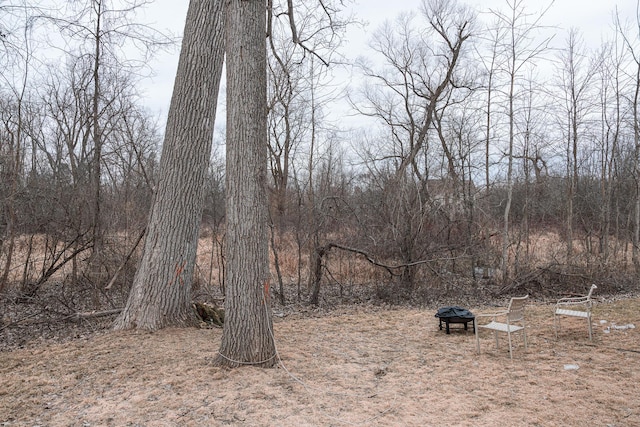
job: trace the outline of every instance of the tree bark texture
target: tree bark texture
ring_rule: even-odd
[[[276,364],[276,352],[273,334],[269,292],[270,280],[268,251],[267,160],[267,96],[266,63],[266,6],[264,1],[227,0],[226,18],[227,54],[227,92],[226,203],[227,222],[226,247],[227,259],[226,271],[225,320],[221,345],[216,361],[218,365],[235,367],[246,364],[268,367]]]
[[[224,0],[191,0],[187,14],[181,51],[168,118],[161,159],[159,177],[149,219],[143,253],[126,306],[113,325],[117,329],[132,328],[154,330],[173,325],[185,325],[194,321],[191,305],[191,289],[203,203],[203,189],[211,151],[217,99],[224,59]]]

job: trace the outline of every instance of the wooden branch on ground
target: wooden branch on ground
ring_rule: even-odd
[[[80,312],[67,315],[56,319],[49,317],[30,323],[33,324],[45,324],[57,321],[89,319],[103,317],[120,313],[122,308],[116,309],[102,311]],[[40,312],[31,314],[15,321],[9,323],[0,327],[0,331],[11,327],[30,319],[43,314],[44,310]]]
[[[375,260],[371,255],[364,251],[359,249],[350,247],[335,243],[329,243],[322,248],[323,249],[322,253],[327,252],[332,248],[334,248],[358,254],[362,255],[367,261],[373,265],[386,269],[390,275],[395,276],[399,274],[394,272],[394,270],[426,264],[432,262],[439,260],[437,259],[428,259],[411,262],[407,263],[392,265],[385,264]]]
[[[118,314],[122,311],[122,308],[114,309],[101,311],[79,312],[72,314],[62,320],[73,319],[79,320],[84,319],[89,319],[110,316],[108,315]]]
[[[1,331],[10,327],[18,324],[31,318],[38,316],[41,313],[34,313],[27,316],[9,323],[1,327],[0,326],[0,331]]]

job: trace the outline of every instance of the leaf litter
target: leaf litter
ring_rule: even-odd
[[[249,367],[232,370],[212,366],[223,330],[216,328],[165,329],[154,333],[130,331],[118,332],[99,331],[62,342],[47,340],[0,352],[0,426],[380,426],[468,425],[479,426],[581,426],[586,425],[619,426],[640,425],[640,339],[636,328],[603,330],[609,325],[640,324],[639,298],[602,300],[594,307],[594,340],[589,342],[585,321],[565,320],[556,340],[553,327],[553,304],[534,303],[527,306],[527,333],[529,346],[525,350],[522,339],[516,334],[513,362],[503,337],[497,350],[493,334],[480,333],[481,354],[477,354],[474,332],[453,326],[450,336],[439,330],[435,310],[368,306],[338,306],[328,313],[311,315],[295,313],[274,317],[274,331],[280,363],[274,370]],[[489,307],[469,307],[475,314],[493,310]],[[574,365],[580,368],[565,370],[566,365]]]

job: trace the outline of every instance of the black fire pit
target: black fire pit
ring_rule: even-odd
[[[464,330],[468,330],[468,323],[471,322],[474,333],[475,331],[475,316],[468,310],[464,308],[456,306],[452,306],[448,307],[441,307],[435,315],[435,317],[439,318],[439,329],[443,330],[443,321],[445,324],[446,330],[446,334],[450,334],[450,324],[464,324]]]

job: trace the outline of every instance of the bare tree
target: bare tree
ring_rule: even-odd
[[[325,0],[295,4],[291,1],[269,1],[268,6],[269,74],[269,158],[274,200],[271,216],[272,226],[272,246],[281,302],[284,303],[284,291],[279,259],[281,237],[286,230],[285,215],[289,219],[287,201],[291,193],[291,181],[295,164],[302,165],[298,170],[308,168],[307,199],[296,207],[306,210],[307,226],[297,234],[309,243],[309,252],[315,253],[314,240],[307,235],[318,229],[313,224],[312,214],[316,211],[314,203],[308,196],[312,194],[315,153],[318,147],[317,141],[327,125],[323,118],[322,107],[338,97],[330,79],[330,67],[337,55],[337,50],[344,40],[339,37],[350,21],[339,16],[344,2],[332,0]],[[305,154],[308,158],[305,164]]]
[[[263,2],[254,1],[228,0],[226,12],[227,68],[227,98],[229,103],[227,108],[226,201],[227,222],[226,245],[227,260],[226,271],[225,319],[222,339],[216,365],[235,367],[248,364],[269,368],[277,363],[270,304],[270,273],[269,268],[267,224],[268,214],[266,181],[267,177],[267,96],[265,24],[265,6]]]
[[[516,139],[516,116],[518,92],[518,84],[520,77],[525,70],[530,65],[547,50],[551,38],[545,38],[541,40],[535,38],[536,34],[541,28],[540,20],[544,16],[545,10],[538,14],[531,14],[526,11],[523,0],[507,0],[507,11],[492,10],[497,24],[506,28],[506,35],[499,47],[504,57],[502,72],[506,74],[506,87],[507,106],[506,113],[508,124],[508,135],[506,152],[507,164],[506,184],[507,192],[503,217],[501,269],[503,274],[503,281],[508,281],[509,273],[510,218],[513,195],[514,169],[514,150]]]
[[[566,243],[567,249],[567,258],[571,259],[573,252],[573,234],[575,217],[574,213],[579,180],[579,148],[583,131],[588,112],[593,110],[591,106],[595,103],[589,99],[590,91],[596,68],[592,64],[586,63],[588,59],[584,52],[584,48],[577,30],[573,29],[569,31],[566,49],[560,52],[559,89],[563,96],[562,111],[565,118],[563,132],[566,141],[567,191]]]
[[[105,86],[109,83],[104,77],[109,74],[114,75],[125,69],[132,73],[140,68],[140,64],[125,61],[121,50],[125,44],[132,41],[146,49],[145,55],[156,47],[171,42],[164,35],[144,25],[132,22],[131,17],[148,1],[144,0],[126,0],[117,4],[110,0],[83,0],[76,2],[70,2],[64,12],[68,16],[51,16],[50,20],[61,30],[62,34],[79,44],[77,55],[79,59],[90,58],[91,63],[89,72],[91,87],[87,87],[87,93],[90,97],[91,120],[88,124],[92,144],[91,149],[91,165],[90,184],[93,196],[92,205],[92,224],[93,248],[90,262],[96,271],[101,269],[104,234],[104,226],[101,213],[102,197],[101,193],[103,172],[103,149],[106,131],[105,126],[105,111],[113,100],[106,97]]]
[[[271,179],[270,194],[274,201],[271,205],[270,220],[271,249],[273,253],[280,302],[284,304],[286,299],[280,261],[281,239],[285,229],[284,219],[288,209],[289,182],[295,156],[303,142],[307,138],[309,110],[307,96],[308,89],[305,77],[306,62],[303,51],[290,41],[289,29],[282,29],[272,12],[269,16],[268,95],[269,168]]]
[[[618,221],[613,221],[615,213],[613,207],[616,170],[620,161],[620,144],[622,128],[622,88],[622,82],[624,49],[620,47],[618,41],[613,41],[602,47],[599,53],[600,58],[597,69],[600,118],[600,135],[599,139],[600,147],[600,201],[600,250],[602,261],[606,264],[613,253],[611,249],[611,234],[621,237],[618,227],[612,228],[612,224],[618,224]],[[619,242],[627,242],[622,237]],[[615,249],[620,245],[615,245],[614,249]]]
[[[489,49],[489,54],[485,53],[486,47],[481,44],[475,45],[481,49],[475,54],[482,64],[486,76],[485,89],[486,93],[485,114],[485,163],[484,167],[485,183],[486,190],[489,191],[491,179],[490,172],[491,167],[492,141],[492,133],[494,129],[493,107],[495,94],[496,76],[499,70],[504,64],[499,63],[505,59],[500,55],[499,47],[502,39],[506,33],[506,28],[497,22],[488,25],[486,30],[480,36],[483,41],[485,41]]]
[[[632,242],[633,244],[633,250],[632,254],[636,272],[640,272],[640,48],[639,44],[640,40],[640,2],[636,2],[636,15],[628,27],[621,21],[619,16],[616,12],[616,26],[624,41],[624,44],[632,62],[632,67],[629,71],[630,88],[631,94],[627,101],[630,105],[631,113],[631,122],[633,145],[633,165],[632,172],[635,183],[634,193],[633,234]]]
[[[0,293],[4,290],[7,284],[13,258],[18,222],[16,207],[19,184],[24,164],[26,145],[26,139],[24,135],[25,105],[27,101],[29,88],[28,83],[30,77],[33,59],[33,50],[31,46],[31,36],[32,21],[27,3],[22,5],[0,10],[0,15],[13,15],[11,20],[18,22],[10,37],[2,31],[10,32],[5,28],[0,27],[0,39],[4,61],[2,68],[6,67],[10,64],[14,64],[16,69],[4,71],[0,68],[0,91],[0,127],[0,176],[5,187],[4,191],[0,192],[0,217],[4,218],[4,227],[0,226],[0,255],[4,254],[5,261],[0,273]]]
[[[417,24],[413,16],[400,16],[393,27],[388,22],[373,35],[372,48],[384,58],[385,66],[378,70],[363,63],[361,67],[368,82],[361,92],[362,101],[353,104],[360,113],[378,120],[384,128],[379,148],[366,143],[360,151],[371,170],[380,173],[379,179],[385,193],[384,201],[375,212],[385,212],[391,235],[387,241],[394,241],[403,266],[399,277],[404,289],[410,291],[413,286],[417,257],[425,253],[418,243],[425,240],[424,229],[437,219],[441,205],[431,197],[432,191],[452,194],[453,188],[445,190],[442,184],[446,180],[455,181],[461,172],[442,127],[448,104],[465,97],[467,78],[463,73],[466,47],[471,36],[474,18],[470,10],[456,3],[437,0],[423,2],[422,9],[425,25]],[[441,156],[445,165],[438,171],[437,160]],[[428,143],[435,140],[440,143],[440,149]]]
[[[191,0],[187,14],[184,34],[172,99],[168,117],[157,185],[149,219],[142,260],[138,268],[126,306],[113,325],[117,329],[137,328],[154,330],[170,325],[186,325],[194,320],[191,309],[191,284],[193,275],[204,193],[204,183],[211,151],[218,91],[221,78],[224,54],[224,0]]]
[[[549,98],[545,96],[544,90],[540,87],[537,74],[530,70],[522,79],[520,84],[521,92],[516,113],[515,127],[518,136],[516,148],[514,152],[514,160],[520,164],[521,174],[518,179],[519,183],[519,204],[515,213],[519,220],[519,224],[514,227],[517,231],[512,239],[515,245],[513,267],[514,272],[517,276],[521,271],[526,271],[531,267],[532,229],[531,219],[537,213],[546,208],[542,200],[537,200],[538,191],[544,180],[546,161],[549,149],[549,142],[552,134],[547,130],[549,124],[553,117],[545,111],[551,110]]]

